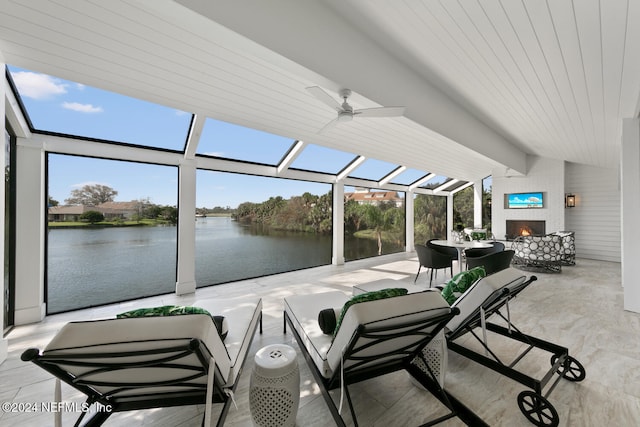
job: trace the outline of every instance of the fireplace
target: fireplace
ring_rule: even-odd
[[[545,220],[506,220],[506,240],[512,240],[517,237],[521,235],[533,235],[537,236],[545,234]]]

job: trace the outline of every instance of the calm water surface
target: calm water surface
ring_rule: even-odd
[[[133,227],[82,229],[50,229],[48,236],[48,312],[52,313],[175,291],[177,248],[177,228],[173,226],[160,227]],[[197,218],[196,225],[196,282],[199,287],[322,265],[331,264],[332,236],[266,230],[256,227],[242,226],[227,217]],[[345,257],[349,260],[376,255],[377,249],[375,241],[352,238],[345,240]],[[399,251],[403,248],[389,248],[385,252]]]

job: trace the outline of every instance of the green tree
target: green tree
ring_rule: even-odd
[[[258,204],[250,202],[242,202],[238,207],[235,214],[232,217],[237,221],[243,223],[249,223],[253,222],[257,220],[257,212]]]
[[[472,185],[454,194],[453,199],[453,210],[454,214],[453,229],[460,229],[466,227],[473,227],[477,224],[474,224],[474,189]]]
[[[332,229],[331,217],[332,205],[332,194],[330,190],[328,193],[322,196],[313,195],[307,192],[300,196],[294,196],[287,201],[280,196],[272,197],[261,203],[244,202],[239,205],[231,217],[239,222],[246,224],[254,223],[264,225],[276,229],[321,233],[329,233]]]
[[[384,223],[388,238],[394,241],[397,246],[404,246],[405,242],[405,218],[404,207],[400,208],[394,206],[384,211]]]
[[[418,194],[414,201],[414,239],[416,243],[422,243],[430,239],[446,237],[446,214],[447,198],[443,196],[439,196],[422,194]]]
[[[72,190],[69,198],[65,199],[65,203],[68,205],[73,205],[96,206],[102,203],[113,201],[118,192],[109,186],[98,184],[92,185],[85,185],[81,188]]]
[[[79,216],[80,221],[85,221],[91,223],[89,224],[94,224],[98,222],[100,222],[104,220],[104,215],[100,212],[91,210],[85,212]]]
[[[359,231],[366,220],[366,205],[362,205],[357,202],[353,200],[348,200],[345,204],[344,208],[345,212],[345,231],[352,233]]]
[[[165,220],[172,224],[177,224],[178,220],[178,209],[174,206],[165,206],[161,208],[160,217]]]
[[[162,214],[163,209],[160,205],[151,204],[146,206],[142,209],[141,216],[142,218],[155,219],[160,218]]]
[[[487,231],[491,231],[492,219],[491,211],[492,199],[492,186],[490,186],[486,190],[483,186],[483,204],[482,202],[483,210],[482,208],[483,216],[482,214],[483,222],[483,226],[489,230]]]
[[[332,233],[332,193],[330,190],[329,192],[317,198],[309,213],[310,217],[310,222],[316,232],[323,233]]]
[[[382,255],[383,251],[383,241],[394,241],[401,245],[400,240],[404,241],[404,214],[401,208],[396,207],[395,203],[391,203],[369,204],[361,205],[366,223],[366,227],[374,232],[378,247],[378,255]]]
[[[382,211],[378,206],[368,204],[366,205],[362,205],[364,208],[364,214],[368,228],[374,230],[377,241],[378,247],[378,255],[382,255],[382,231],[385,227],[385,217]]]

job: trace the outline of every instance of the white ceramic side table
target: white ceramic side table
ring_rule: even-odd
[[[429,343],[422,351],[422,354],[426,362],[438,381],[439,385],[444,388],[445,384],[447,368],[448,368],[448,352],[447,345],[443,330],[441,330]],[[419,367],[425,374],[430,375],[424,361],[420,357],[416,357],[411,363],[412,363]],[[424,388],[421,384],[412,377],[411,379],[414,384],[420,388]]]
[[[300,378],[295,349],[290,346],[283,344],[273,344],[262,348],[255,354],[255,363],[250,382],[250,407],[253,420],[255,425],[261,427],[282,427],[295,425],[299,402],[300,386]]]

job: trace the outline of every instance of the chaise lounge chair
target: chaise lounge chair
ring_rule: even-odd
[[[22,360],[33,362],[56,377],[56,390],[55,401],[60,402],[60,380],[88,396],[84,405],[94,408],[94,415],[87,421],[86,426],[100,426],[114,412],[186,405],[205,404],[204,425],[210,426],[211,403],[223,403],[217,425],[223,425],[251,342],[258,324],[262,325],[262,300],[258,298],[251,301],[217,300],[201,300],[193,304],[215,315],[225,316],[228,331],[224,343],[211,316],[206,314],[195,314],[175,316],[126,318],[66,323],[41,353],[39,349],[29,349],[22,353]],[[61,414],[57,411],[55,424],[61,426]],[[82,413],[75,424],[80,425],[87,412]]]
[[[439,292],[427,291],[345,305],[349,299],[344,293],[337,291],[318,294],[287,297],[284,301],[284,329],[289,325],[337,425],[346,426],[340,410],[328,392],[341,387],[350,409],[353,426],[358,424],[349,389],[352,384],[395,371],[404,370],[442,402],[448,409],[449,413],[428,422],[423,425],[433,425],[457,416],[468,425],[481,426],[487,425],[441,386],[423,350],[443,327],[457,312],[446,303]],[[324,334],[318,318],[320,308],[341,312],[343,306],[347,307],[341,322],[338,317],[335,333]]]
[[[510,317],[509,302],[533,282],[538,279],[534,276],[528,278],[520,271],[514,268],[508,268],[478,280],[451,305],[459,310],[460,314],[449,321],[445,329],[448,348],[532,389],[521,392],[517,398],[519,408],[527,419],[537,426],[557,427],[559,423],[558,413],[547,398],[561,379],[578,382],[585,378],[585,369],[577,360],[570,356],[567,348],[523,333],[515,327]],[[549,370],[539,380],[517,369],[516,365],[530,352],[535,349],[545,351],[551,354]],[[488,332],[526,344],[525,348],[518,354],[500,357],[497,350],[491,350]],[[459,339],[469,334],[476,340]],[[499,322],[489,322],[490,317]],[[474,343],[480,345],[480,352],[477,345],[472,349]],[[508,357],[509,361],[502,361]]]

